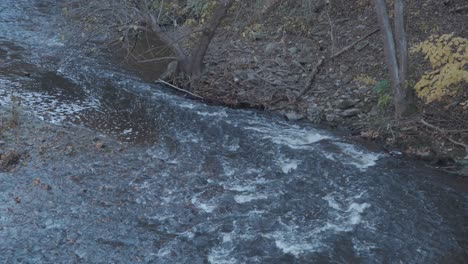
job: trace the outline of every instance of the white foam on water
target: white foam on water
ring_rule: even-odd
[[[199,201],[197,197],[193,197],[191,200],[191,203],[196,207],[208,213],[212,213],[217,207],[216,205],[210,205],[210,204]]]
[[[283,173],[287,174],[298,168],[298,165],[302,162],[297,160],[293,160],[285,159],[287,160],[282,160],[280,163],[281,169]]]
[[[354,251],[360,255],[364,253],[364,254],[377,247],[374,243],[370,243],[358,240],[359,239],[353,238],[352,239],[353,247]]]
[[[251,192],[256,190],[256,187],[253,185],[224,185],[223,188],[227,190],[235,191],[240,192]]]
[[[250,202],[256,200],[267,199],[268,197],[267,195],[263,194],[243,194],[241,195],[235,195],[234,198],[237,203],[241,204]]]
[[[134,129],[131,128],[123,130],[123,132],[121,134],[125,135],[133,132],[133,130]]]
[[[178,106],[184,108],[190,109],[194,109],[196,106],[192,103],[183,101],[179,103]]]
[[[214,264],[235,264],[239,263],[238,260],[231,256],[232,255],[233,247],[233,238],[231,234],[229,233],[223,233],[222,238],[222,242],[218,245],[210,250],[210,252],[208,255],[208,262]]]
[[[362,219],[362,214],[364,210],[370,207],[370,204],[365,202],[361,203],[356,202],[355,200],[361,197],[364,193],[361,193],[351,198],[345,200],[349,205],[345,206],[336,201],[335,197],[329,194],[322,198],[328,202],[329,207],[335,210],[334,214],[336,218],[340,222],[333,224],[328,223],[330,228],[333,228],[346,231],[350,231],[356,225],[360,224]]]
[[[208,256],[208,262],[212,264],[235,264],[239,263],[236,259],[230,256],[231,255],[231,251],[221,248],[219,249],[215,249],[211,250]]]
[[[304,149],[311,148],[311,144],[315,143],[322,140],[331,138],[330,136],[322,134],[315,130],[311,130],[300,128],[293,126],[289,128],[277,127],[273,125],[263,125],[259,126],[248,126],[244,129],[255,131],[263,135],[263,139],[269,139],[274,143],[280,145],[284,145],[289,147],[293,149]]]
[[[322,245],[318,243],[314,244],[308,243],[304,241],[296,240],[291,240],[285,239],[285,237],[280,236],[275,239],[275,244],[277,248],[282,250],[283,252],[287,254],[291,254],[297,257],[298,256],[307,252],[314,252]]]
[[[358,149],[355,145],[339,142],[332,143],[340,147],[341,151],[340,153],[324,153],[324,155],[327,159],[335,161],[339,161],[345,164],[351,165],[357,168],[362,171],[364,171],[373,166],[376,165],[377,160],[378,160],[384,155],[377,153],[369,152]]]
[[[13,104],[12,98],[19,103],[20,106],[26,108],[39,118],[39,119],[48,121],[55,124],[60,124],[67,120],[78,121],[80,117],[79,113],[87,109],[97,109],[100,107],[100,103],[97,99],[89,98],[75,102],[60,100],[55,96],[31,91],[25,91],[17,90],[13,92],[5,90],[4,88],[11,89],[12,85],[21,86],[19,84],[2,80],[0,90],[0,104],[5,105]],[[4,85],[10,86],[8,88]]]
[[[221,110],[221,111],[208,112],[196,111],[195,112],[200,115],[202,116],[209,117],[218,116],[216,117],[221,117],[225,118],[229,116],[228,115],[225,110]]]
[[[310,227],[307,223],[302,223],[296,224],[293,219],[292,221],[284,224],[281,218],[278,220],[281,225],[280,230],[270,233],[264,235],[265,237],[273,239],[277,248],[281,250],[285,253],[291,254],[297,257],[303,254],[324,251],[327,247],[326,240],[338,233],[349,232],[353,230],[356,226],[364,223],[362,215],[365,210],[370,207],[370,204],[357,202],[356,199],[360,198],[363,194],[362,193],[348,198],[343,198],[339,201],[337,201],[338,198],[331,194],[322,198],[327,201],[329,208],[330,208],[328,218],[318,221],[314,227],[312,222]]]

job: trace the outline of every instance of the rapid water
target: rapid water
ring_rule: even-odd
[[[112,262],[133,263],[136,259],[131,257],[136,248],[146,253],[143,262],[162,263],[462,263],[468,256],[466,239],[467,195],[463,190],[454,188],[450,176],[427,168],[416,162],[407,161],[367,149],[331,133],[305,124],[293,124],[256,111],[237,110],[207,105],[175,95],[161,87],[146,83],[102,57],[87,56],[62,40],[58,26],[61,22],[59,1],[45,0],[1,0],[0,5],[0,105],[9,105],[12,100],[19,101],[24,110],[45,121],[57,124],[73,124],[90,128],[134,145],[141,156],[140,162],[154,164],[141,169],[144,175],[133,179],[123,179],[111,174],[109,181],[144,191],[131,194],[130,202],[119,205],[128,212],[128,222],[118,224],[110,236],[128,246],[116,246],[110,250],[99,240],[99,226],[91,233],[83,232],[88,246],[74,251],[84,263]],[[7,249],[11,243],[21,246],[13,233],[0,228],[0,261],[15,262],[15,252]],[[33,261],[46,263],[46,259],[67,263],[67,258],[58,255]],[[154,165],[156,159],[172,165],[160,171]],[[61,221],[62,226],[75,225],[74,219]],[[21,251],[22,260],[27,260],[30,253]],[[145,226],[147,232],[139,234],[141,226]]]

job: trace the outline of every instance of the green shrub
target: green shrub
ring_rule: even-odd
[[[374,91],[378,96],[378,107],[383,108],[387,108],[392,103],[393,97],[390,81],[386,79],[384,79],[377,83],[374,87]]]

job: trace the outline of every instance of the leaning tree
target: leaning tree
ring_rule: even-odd
[[[387,67],[389,72],[393,88],[394,95],[395,117],[399,119],[411,112],[412,99],[410,90],[406,82],[408,65],[408,54],[407,41],[405,29],[404,12],[404,7],[403,0],[394,0],[394,30],[392,30],[385,0],[374,0],[378,21],[381,28]]]

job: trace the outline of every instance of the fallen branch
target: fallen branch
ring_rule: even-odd
[[[157,83],[161,83],[166,85],[172,88],[181,92],[183,92],[192,96],[200,99],[204,99],[204,98],[187,90],[180,88],[171,84],[160,79],[156,80],[158,81],[154,81]]]
[[[330,14],[330,9],[331,7],[330,4],[326,12],[329,23],[330,29],[331,47],[331,53],[333,56],[335,49],[335,40],[334,29],[334,25],[331,19]]]
[[[428,127],[438,131],[444,134],[458,132],[463,131],[465,130],[445,130],[433,125],[428,123],[423,119],[421,119],[420,122],[424,125]],[[464,159],[467,159],[468,161],[468,144],[465,144],[461,142],[457,141],[446,135],[443,136],[452,143],[454,144],[465,148],[465,151],[466,155]]]
[[[454,130],[446,130],[438,127],[434,125],[430,124],[423,119],[421,119],[420,122],[426,126],[436,130],[440,132],[445,134],[450,133],[455,133],[468,132],[468,129]]]
[[[138,63],[155,62],[157,61],[170,60],[177,60],[177,57],[162,57],[158,58],[150,59],[146,60],[138,61]]]
[[[456,141],[451,138],[447,136],[446,137],[450,142],[454,144],[465,148],[465,153],[466,155],[464,159],[467,160],[468,160],[468,145],[458,141]]]
[[[354,47],[356,45],[367,38],[379,31],[381,29],[376,29],[371,32],[357,40],[339,51],[333,55],[332,54],[331,59],[335,58],[339,56],[343,53]]]

